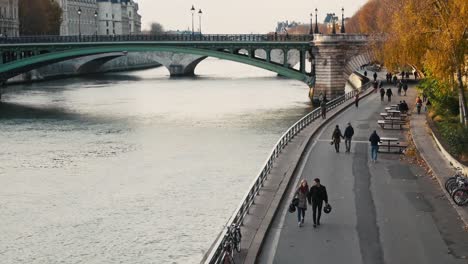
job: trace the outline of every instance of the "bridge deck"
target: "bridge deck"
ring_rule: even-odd
[[[351,108],[332,121],[316,139],[300,172],[300,178],[306,178],[310,184],[317,176],[327,188],[333,211],[330,215],[322,215],[322,225],[313,229],[311,206],[307,209],[305,225],[299,229],[296,214],[287,213],[287,206],[293,195],[291,189],[283,201],[271,227],[262,249],[259,263],[312,263],[348,263],[352,264],[403,263],[467,263],[463,256],[468,256],[468,237],[464,231],[455,211],[441,193],[440,187],[427,177],[420,177],[425,173],[421,169],[401,160],[397,154],[380,154],[378,163],[369,162],[369,153],[368,138],[371,131],[376,130],[380,135],[404,138],[403,131],[383,131],[377,127],[377,120],[381,111],[386,104],[380,102],[379,94],[374,94],[362,100],[359,109]],[[349,120],[355,126],[355,135],[351,153],[345,153],[342,146],[342,152],[336,154],[330,143],[331,133],[337,123],[343,128]],[[409,97],[395,96],[394,101],[405,100],[412,103],[416,93],[412,88]]]

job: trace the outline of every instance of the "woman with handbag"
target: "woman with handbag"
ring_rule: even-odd
[[[301,182],[300,186],[297,190],[295,194],[295,198],[296,197],[298,202],[296,208],[297,206],[297,210],[298,226],[300,227],[304,224],[305,212],[307,209],[307,200],[309,196],[309,187],[307,182],[304,178]]]

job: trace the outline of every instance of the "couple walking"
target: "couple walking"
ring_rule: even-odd
[[[298,226],[300,227],[304,224],[305,212],[307,209],[307,203],[312,205],[313,214],[313,218],[314,228],[320,225],[321,211],[322,211],[323,201],[325,201],[325,204],[328,205],[328,197],[327,192],[325,186],[320,184],[320,179],[316,178],[314,181],[314,185],[309,189],[307,181],[303,179],[300,186],[295,193],[295,197],[298,199],[297,210]]]
[[[340,149],[340,145],[341,139],[345,139],[346,152],[350,152],[352,138],[354,134],[354,130],[350,122],[348,125],[345,130],[344,135],[342,134],[340,129],[338,125],[336,125],[334,132],[333,130],[332,139],[332,144],[334,144],[336,152],[338,153]]]

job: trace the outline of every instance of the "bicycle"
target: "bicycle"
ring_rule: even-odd
[[[228,234],[226,234],[225,239],[225,241],[223,245],[223,250],[224,254],[221,263],[226,264],[235,264],[234,257],[234,244],[230,235]]]
[[[459,206],[463,206],[468,204],[468,179],[464,178],[466,179],[461,180],[464,182],[458,188],[454,189],[451,196],[454,202]]]
[[[455,175],[447,179],[445,183],[445,190],[451,194],[454,189],[459,185],[461,179],[462,180],[465,178],[460,168],[457,168]]]
[[[241,252],[241,242],[242,234],[241,236],[240,226],[235,224],[232,224],[228,229],[228,230],[225,236],[225,241],[223,245],[223,249],[224,253],[222,261],[222,263],[227,264],[234,264],[234,248],[238,253]]]
[[[238,253],[240,253],[241,249],[241,241],[242,237],[240,229],[240,226],[235,224],[232,224],[230,228],[230,233],[232,237],[235,248]]]

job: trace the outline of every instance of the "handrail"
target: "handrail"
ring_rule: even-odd
[[[46,35],[34,36],[22,36],[16,37],[0,36],[0,44],[49,43],[59,43],[96,42],[125,42],[146,41],[150,42],[165,41],[190,42],[309,42],[313,39],[313,35],[279,34],[239,34],[235,35],[223,34],[192,34],[188,33],[180,34],[174,34],[162,33],[164,34],[150,35],[145,35],[141,34],[137,35],[82,35],[60,36],[55,35],[51,36]]]
[[[263,167],[257,177],[253,182],[249,190],[236,210],[230,218],[221,233],[216,240],[209,253],[205,254],[206,258],[202,263],[207,264],[220,264],[224,255],[223,247],[228,229],[233,224],[242,225],[244,218],[248,213],[250,208],[264,183],[273,166],[274,161],[276,160],[281,152],[294,137],[301,132],[302,129],[321,117],[321,109],[317,108],[302,118],[293,125],[283,134],[274,147],[270,155],[265,162]],[[366,90],[370,87],[370,81],[361,87],[361,91],[354,90],[339,97],[331,101],[326,104],[326,110],[327,112],[341,105],[347,101],[354,98],[356,94]]]

